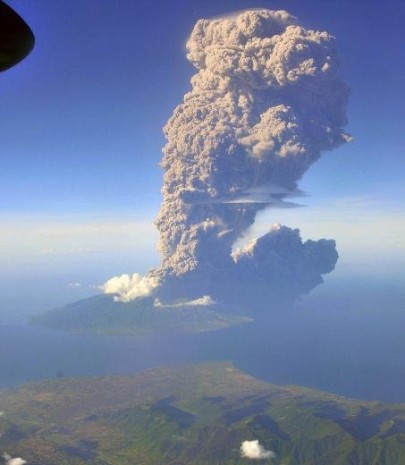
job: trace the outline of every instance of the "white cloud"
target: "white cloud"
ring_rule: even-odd
[[[186,305],[191,306],[208,306],[213,305],[216,303],[215,302],[209,295],[205,295],[200,298],[193,300],[187,302]]]
[[[7,462],[7,465],[23,465],[27,463],[26,461],[21,458],[12,458],[11,460]]]
[[[165,304],[161,302],[157,297],[154,302],[154,306],[160,308],[171,308],[193,306],[208,306],[215,305],[216,303],[209,295],[205,295],[201,297],[193,300],[178,302],[170,304]]]
[[[19,458],[13,458],[9,455],[6,452],[3,456],[4,460],[6,461],[6,465],[23,465],[27,463],[24,459],[17,457]]]
[[[267,450],[260,444],[258,440],[253,440],[251,441],[243,441],[241,445],[240,450],[241,456],[250,459],[255,460],[272,459],[276,457],[274,452]]]
[[[116,294],[113,299],[118,302],[122,302],[126,303],[134,300],[140,297],[147,297],[158,287],[159,281],[156,277],[148,276],[143,276],[135,272],[133,275],[124,274],[119,276],[113,277],[99,287],[106,294]]]

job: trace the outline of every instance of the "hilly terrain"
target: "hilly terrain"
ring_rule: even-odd
[[[31,323],[53,329],[62,330],[78,333],[93,333],[105,335],[126,335],[147,333],[182,332],[201,332],[219,330],[230,326],[242,324],[252,321],[249,317],[227,314],[215,310],[215,305],[207,306],[195,306],[155,307],[152,298],[141,298],[128,303],[116,302],[111,295],[100,295],[76,302],[60,308],[36,315],[30,319]]]
[[[405,463],[405,405],[356,401],[302,387],[272,385],[246,375],[225,361],[180,367],[155,369],[136,375],[93,378],[61,379],[29,384],[15,391],[0,391],[0,455],[6,453],[11,457],[21,457],[30,465],[241,465],[253,462],[240,456],[241,442],[257,440],[266,450],[274,452],[275,457],[265,462],[282,465],[399,465]]]

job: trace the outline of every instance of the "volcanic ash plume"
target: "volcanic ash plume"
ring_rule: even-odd
[[[183,290],[196,283],[195,295],[212,295],[209,284],[220,279],[225,287],[232,288],[242,275],[244,283],[257,280],[258,270],[264,276],[275,274],[282,268],[291,276],[300,272],[312,273],[305,282],[321,282],[321,274],[333,270],[337,257],[333,241],[310,242],[303,245],[297,232],[282,228],[273,230],[244,253],[232,254],[233,244],[253,224],[257,212],[273,204],[275,199],[283,199],[284,195],[275,193],[274,185],[283,192],[294,192],[297,182],[310,165],[319,158],[322,151],[334,148],[351,139],[342,129],[346,122],[345,109],[349,90],[337,75],[337,57],[334,38],[325,32],[307,30],[297,24],[296,19],[286,12],[256,9],[242,12],[226,17],[198,21],[187,43],[187,57],[197,70],[191,80],[192,88],[184,97],[184,102],[177,107],[164,129],[167,140],[161,165],[164,170],[163,202],[156,224],[160,233],[159,248],[163,258],[161,268],[150,273],[149,277],[157,278],[166,289],[184,282]],[[284,243],[284,256],[274,252],[271,236]],[[302,268],[303,254],[310,263],[309,271]],[[297,263],[293,261],[289,245],[297,252]],[[260,202],[250,193],[260,190]],[[321,264],[317,267],[314,262],[321,256]]]

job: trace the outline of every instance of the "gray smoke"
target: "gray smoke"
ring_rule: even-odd
[[[243,205],[216,204],[211,201],[270,182],[294,190],[297,181],[314,161],[318,159],[321,151],[336,147],[348,138],[341,129],[346,122],[345,109],[348,92],[346,87],[336,76],[337,63],[335,41],[328,33],[306,30],[296,24],[296,19],[283,11],[254,10],[241,12],[238,16],[198,21],[187,44],[188,58],[198,70],[191,80],[192,90],[184,96],[184,102],[177,107],[164,129],[168,142],[164,149],[162,164],[164,171],[163,202],[156,224],[160,233],[159,247],[163,257],[161,275],[179,275],[196,270],[232,266],[232,245],[253,223],[257,212],[265,207],[261,204]]]
[[[209,295],[216,299],[220,293],[224,295],[238,283],[272,286],[282,280],[283,286],[293,285],[299,295],[322,281],[321,275],[332,270],[337,259],[334,241],[302,242],[298,232],[284,227],[274,229],[243,251],[232,254],[233,245],[254,222],[258,211],[279,202],[296,190],[298,180],[323,151],[335,148],[351,138],[342,131],[346,121],[347,86],[337,76],[337,56],[334,38],[327,33],[303,29],[288,12],[254,9],[223,17],[198,21],[187,43],[187,57],[197,70],[191,80],[192,88],[174,112],[164,129],[167,140],[161,165],[164,170],[163,201],[156,223],[160,236],[159,249],[162,255],[161,267],[151,272],[147,279],[158,280],[161,294],[165,297],[188,292],[193,296]]]

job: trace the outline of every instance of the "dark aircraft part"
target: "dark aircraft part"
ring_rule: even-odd
[[[0,71],[5,71],[18,63],[28,55],[34,47],[35,39],[34,35],[30,28],[20,16],[15,11],[2,1],[0,0]]]

